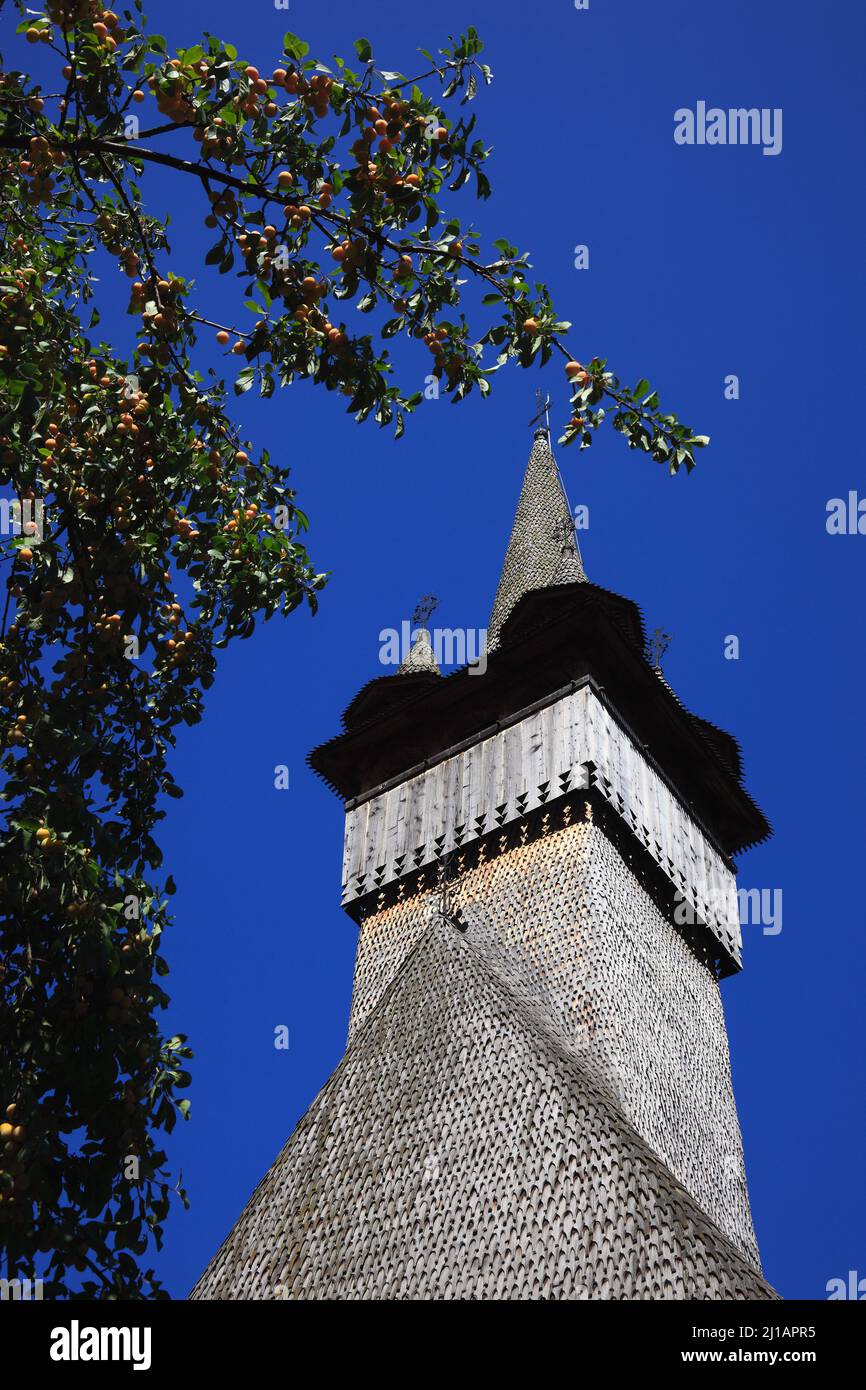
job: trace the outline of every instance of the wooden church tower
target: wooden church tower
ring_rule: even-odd
[[[346,1054],[280,1153],[193,1291],[194,1299],[740,1299],[776,1297],[761,1274],[748,1197],[719,981],[740,968],[741,945],[732,855],[769,835],[769,825],[744,788],[736,740],[685,709],[647,655],[642,619],[636,604],[587,581],[547,432],[537,431],[490,620],[487,667],[440,676],[424,628],[399,672],[369,682],[345,711],[343,732],[311,754],[311,765],[346,802],[342,904],[360,929]]]

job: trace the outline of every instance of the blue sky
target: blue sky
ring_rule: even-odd
[[[537,276],[549,282],[579,358],[598,354],[631,383],[643,374],[694,428],[713,437],[693,476],[673,478],[607,431],[589,452],[559,451],[571,503],[588,505],[591,525],[581,538],[589,578],[639,601],[648,623],[673,634],[665,673],[684,702],[741,739],[749,788],[776,828],[773,840],[741,858],[741,886],[783,890],[783,931],[745,927],[745,971],[722,985],[753,1208],[766,1275],[785,1297],[824,1298],[827,1280],[866,1269],[863,1210],[863,817],[864,535],[828,536],[826,502],[866,488],[855,398],[864,374],[862,254],[866,9],[852,0],[733,0],[713,7],[688,0],[595,0],[582,12],[571,1],[443,0],[437,5],[318,3],[150,2],[152,24],[182,46],[210,28],[264,70],[276,64],[286,27],[304,37],[324,63],[364,34],[382,66],[412,72],[416,53],[475,23],[496,81],[475,103],[495,193],[488,204],[456,203],[489,239],[504,235],[530,251]],[[192,1196],[192,1210],[174,1215],[157,1266],[173,1295],[184,1296],[303,1112],[343,1054],[356,929],[339,909],[342,808],[304,764],[307,751],[337,731],[341,710],[378,667],[379,631],[408,617],[421,594],[436,593],[444,626],[486,624],[530,443],[537,385],[551,391],[557,424],[567,409],[560,366],[546,372],[510,370],[487,403],[425,402],[400,443],[343,415],[335,397],[299,385],[264,403],[245,398],[238,411],[254,441],[291,462],[316,564],[333,573],[315,620],[299,613],[226,652],[203,725],[183,732],[175,770],[187,796],[170,806],[162,841],[177,884],[177,922],[168,939],[172,1028],[189,1033],[195,1052],[192,1118],[170,1140],[170,1154]],[[697,104],[783,109],[783,150],[675,145],[674,111]],[[198,192],[161,173],[148,183],[154,211],[173,211],[174,268],[191,271],[205,231]],[[235,288],[217,278],[202,281],[202,311],[215,316]],[[275,764],[289,765],[290,790],[273,789]],[[406,359],[409,381],[427,370],[422,354]],[[724,659],[726,635],[740,637],[740,660]],[[575,245],[589,246],[589,270],[574,269]],[[272,1045],[278,1024],[291,1032],[287,1053]],[[727,375],[739,376],[739,400],[724,399]]]

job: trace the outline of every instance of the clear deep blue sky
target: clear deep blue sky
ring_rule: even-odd
[[[785,1297],[824,1298],[827,1280],[866,1269],[863,1211],[863,736],[865,536],[828,536],[826,501],[866,485],[856,403],[864,376],[864,6],[856,0],[733,0],[713,6],[689,0],[592,0],[584,13],[569,1],[443,0],[436,7],[381,0],[375,6],[250,3],[150,0],[148,15],[173,44],[190,44],[207,27],[265,70],[276,64],[286,27],[304,37],[323,62],[366,35],[381,66],[413,72],[417,52],[474,23],[485,40],[496,82],[476,103],[495,193],[487,205],[466,194],[461,210],[490,238],[505,235],[531,251],[583,358],[599,354],[632,383],[643,374],[711,444],[692,477],[671,478],[608,431],[589,453],[559,451],[570,499],[591,509],[582,549],[591,579],[639,601],[649,624],[674,634],[665,672],[684,702],[741,739],[749,788],[774,824],[775,838],[741,858],[741,886],[783,890],[783,931],[773,936],[745,927],[745,971],[722,984],[753,1209],[766,1275]],[[485,624],[530,444],[535,386],[544,384],[564,412],[561,372],[509,371],[486,404],[425,403],[400,444],[344,415],[334,397],[301,385],[265,403],[245,398],[239,411],[253,440],[291,461],[316,563],[334,574],[314,620],[300,612],[225,654],[203,725],[183,733],[176,769],[187,796],[171,805],[162,840],[178,885],[177,922],[168,940],[172,1027],[189,1033],[195,1049],[192,1119],[169,1142],[192,1198],[192,1211],[173,1216],[158,1267],[173,1295],[185,1294],[344,1050],[356,928],[339,910],[342,808],[304,764],[307,751],[337,731],[341,710],[378,667],[379,631],[408,617],[421,594],[435,592],[444,626]],[[697,104],[783,108],[783,152],[674,145],[674,110]],[[192,269],[205,215],[196,190],[162,175],[148,183],[155,211],[172,210],[176,269]],[[213,315],[230,285],[214,278],[202,292]],[[291,790],[273,789],[276,763],[290,766]],[[589,245],[590,270],[573,269],[575,244]],[[740,636],[740,661],[724,660],[725,635]],[[290,1051],[274,1051],[275,1025],[290,1028]],[[740,400],[724,400],[724,377],[739,375]]]

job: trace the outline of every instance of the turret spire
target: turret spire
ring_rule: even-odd
[[[437,675],[441,674],[434,654],[429,631],[424,625],[414,631],[411,648],[397,670],[398,675],[414,674],[420,672],[430,672]]]
[[[558,468],[552,452],[548,429],[540,423],[535,430],[534,440],[489,624],[488,651],[498,646],[500,630],[519,599],[529,590],[578,581],[587,581],[575,533],[573,517]]]
[[[420,671],[430,671],[435,676],[441,675],[433,650],[427,625],[431,615],[439,606],[439,601],[435,594],[425,594],[415,606],[415,611],[412,615],[412,621],[419,625],[412,634],[412,645],[397,669],[397,676],[414,676]]]

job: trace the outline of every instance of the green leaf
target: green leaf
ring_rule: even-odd
[[[283,36],[283,48],[287,56],[299,63],[303,61],[309,51],[309,45],[292,33],[288,32]]]
[[[364,63],[369,62],[372,57],[372,47],[369,40],[365,39],[358,39],[354,41],[354,47],[360,61]]]

